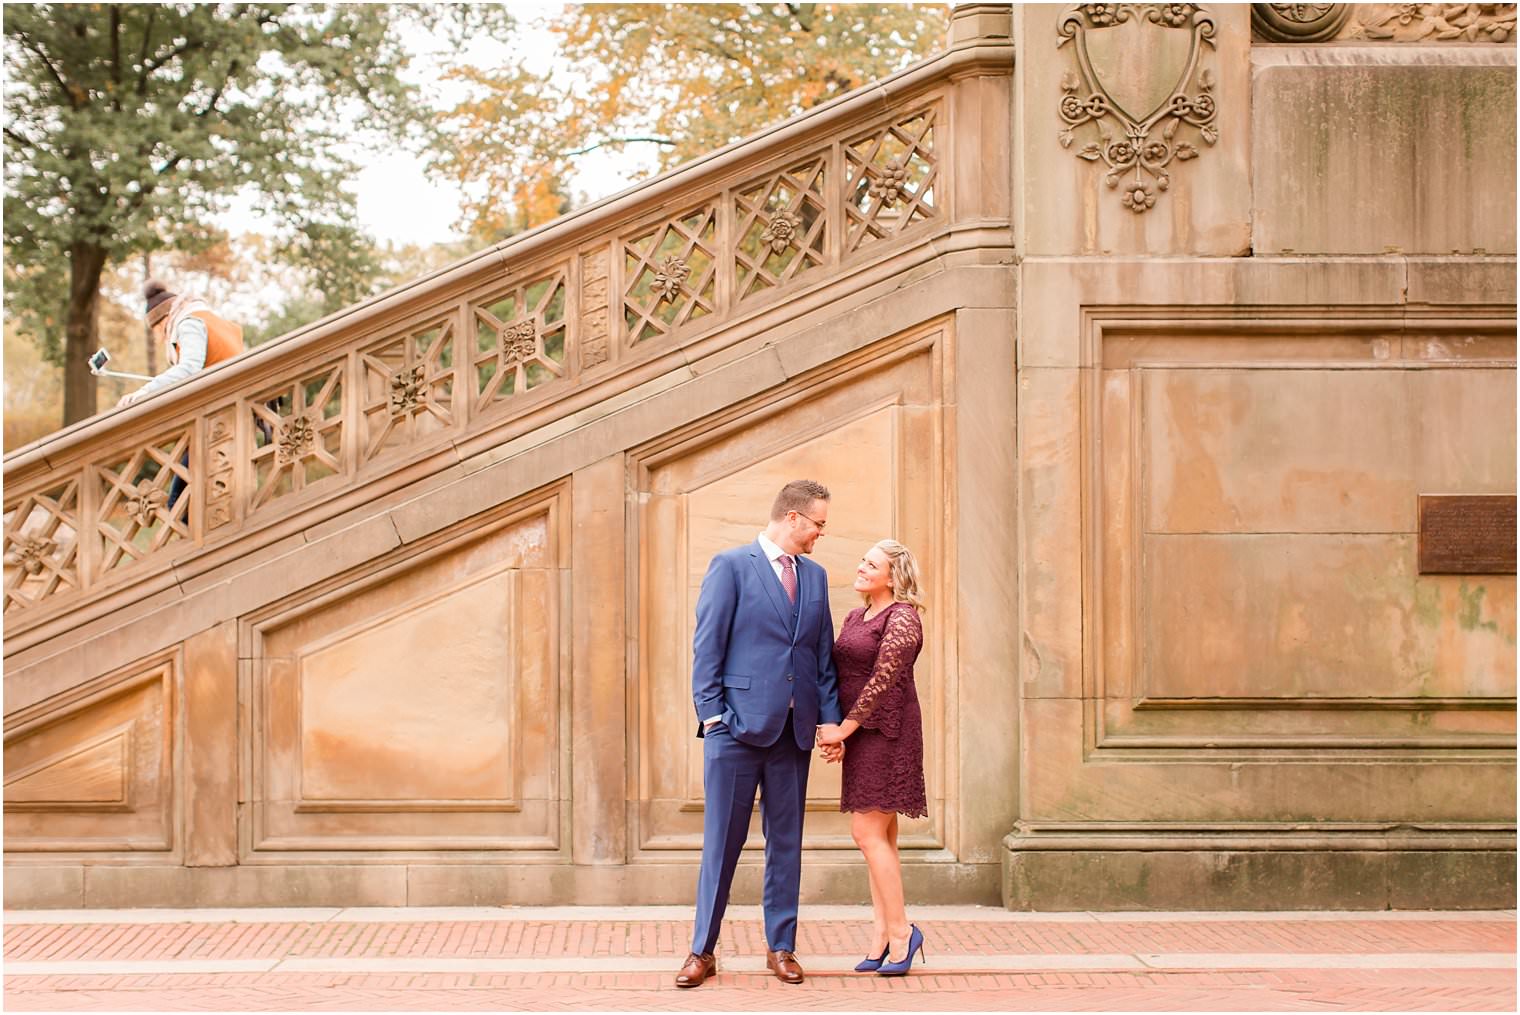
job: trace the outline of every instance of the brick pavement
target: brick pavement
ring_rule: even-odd
[[[720,976],[699,990],[678,991],[670,981],[684,954],[691,924],[666,909],[382,911],[85,914],[7,913],[4,938],[6,1007],[15,1010],[567,1010],[684,1011],[713,1010],[1274,1010],[1514,1011],[1515,1005],[1515,914],[1015,914],[964,907],[917,907],[913,912],[929,936],[928,962],[908,978],[892,980],[843,972],[864,952],[869,934],[868,912],[844,906],[803,912],[798,950],[813,973],[801,988],[782,984],[762,972],[763,938],[758,914],[741,908],[725,926]]]

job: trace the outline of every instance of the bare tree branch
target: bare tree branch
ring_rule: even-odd
[[[149,5],[147,16],[144,26],[142,43],[137,62],[140,67],[145,65],[147,61],[147,56],[151,46],[153,24],[157,13],[155,5]],[[137,91],[140,96],[146,93],[146,74],[142,74],[139,78]]]
[[[23,34],[18,37],[24,47],[34,53],[47,69],[59,87],[64,97],[69,103],[71,108],[79,108],[79,103],[74,92],[70,88],[45,52],[29,37]]]
[[[630,136],[632,137],[618,137],[603,139],[580,149],[561,153],[561,157],[570,158],[585,154],[604,146],[616,144],[643,143],[652,143],[667,146],[673,146],[677,143],[670,138]]]

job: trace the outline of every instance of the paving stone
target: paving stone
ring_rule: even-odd
[[[801,988],[782,984],[763,971],[763,928],[753,907],[738,907],[725,929],[718,976],[701,991],[679,991],[671,984],[690,933],[690,919],[669,907],[602,909],[580,914],[553,907],[427,909],[412,919],[394,909],[304,910],[257,910],[108,912],[82,923],[83,914],[6,913],[4,1002],[13,1010],[627,1010],[1031,1010],[1370,1010],[1511,1011],[1515,1009],[1515,913],[1293,913],[1017,914],[963,907],[918,907],[913,914],[929,935],[929,957],[910,977],[892,980],[845,972],[869,944],[869,911],[861,907],[821,907],[803,914],[797,949],[811,975]]]

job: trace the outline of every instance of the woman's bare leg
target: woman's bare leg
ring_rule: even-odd
[[[906,953],[910,930],[906,915],[899,857],[894,836],[889,836],[895,824],[896,813],[864,812],[856,816],[862,820],[856,840],[872,873],[873,891],[873,905],[878,901],[892,948],[891,960],[900,961]]]
[[[869,957],[874,958],[879,957],[888,947],[889,940],[886,915],[877,881],[877,868],[868,861],[868,882],[872,901],[874,929],[872,944],[868,951]],[[864,855],[871,836],[871,823],[867,820],[870,815],[854,811],[851,815],[851,829],[852,837]]]

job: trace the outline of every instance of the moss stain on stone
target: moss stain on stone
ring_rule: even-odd
[[[1499,634],[1497,623],[1491,620],[1486,621],[1482,620],[1483,604],[1487,590],[1485,586],[1470,586],[1467,581],[1462,581],[1458,589],[1460,604],[1457,618],[1460,627],[1465,631],[1485,630],[1495,634]]]
[[[1414,586],[1413,612],[1421,624],[1434,629],[1440,627],[1441,617],[1439,589],[1435,585],[1425,582],[1416,582]]]

